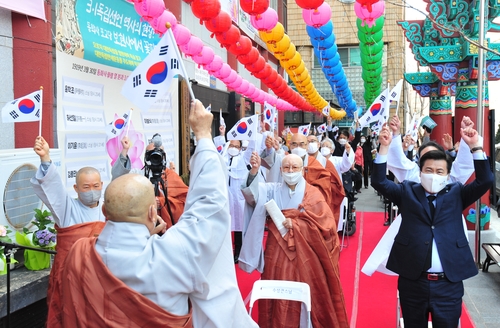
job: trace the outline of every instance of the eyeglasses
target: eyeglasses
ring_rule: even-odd
[[[282,169],[283,172],[296,172],[300,171],[303,167],[304,166],[283,166]]]
[[[293,142],[289,145],[293,148],[295,148],[299,146],[302,148],[305,148],[306,147],[306,143],[304,142],[299,143],[295,142]]]
[[[236,145],[231,145],[231,143],[228,147],[228,148],[232,148],[241,149],[241,147]]]

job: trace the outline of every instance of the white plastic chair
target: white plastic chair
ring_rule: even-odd
[[[251,315],[252,309],[255,301],[259,299],[276,299],[296,301],[301,302],[305,305],[307,312],[307,327],[312,328],[311,319],[311,299],[310,288],[307,283],[302,282],[279,280],[256,280],[253,286],[249,306],[249,315]]]
[[[348,206],[348,198],[346,197],[345,196],[340,206],[340,210],[338,226],[338,232],[342,231],[342,239],[340,245],[340,250],[341,252],[344,247],[347,247],[349,243],[345,244],[344,242],[345,240],[347,227],[346,226],[348,212],[347,214]],[[346,237],[349,238],[349,236]]]

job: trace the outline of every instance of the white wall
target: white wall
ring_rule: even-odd
[[[8,102],[14,100],[13,87],[13,58],[12,51],[13,45],[12,38],[12,34],[11,11],[6,9],[0,8],[0,71],[2,76],[1,80],[0,95],[0,109]],[[14,148],[14,123],[6,123],[0,122],[0,149],[10,149]]]

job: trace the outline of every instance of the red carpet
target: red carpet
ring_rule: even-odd
[[[397,327],[397,277],[385,275],[377,272],[370,277],[360,271],[366,260],[388,227],[383,226],[384,218],[384,212],[357,212],[357,232],[343,242],[348,246],[342,249],[340,257],[340,271],[346,306],[351,328],[376,328]],[[238,282],[242,296],[247,306],[250,299],[250,292],[254,282],[261,277],[257,271],[251,274],[245,273],[236,266],[236,271]],[[476,328],[471,321],[466,308],[463,306],[461,322],[461,328]],[[258,312],[257,305],[252,312],[252,316],[257,322]]]

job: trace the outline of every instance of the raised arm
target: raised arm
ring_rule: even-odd
[[[387,168],[394,174],[398,181],[402,181],[407,180],[415,181],[415,178],[419,178],[419,170],[418,165],[414,162],[408,159],[404,152],[401,138],[400,133],[400,128],[401,122],[397,116],[393,116],[389,123],[389,127],[392,132],[392,139],[389,146],[387,156]]]
[[[122,150],[118,158],[113,165],[111,171],[112,177],[112,181],[122,175],[130,173],[131,168],[131,164],[130,160],[128,156],[128,152],[130,147],[130,142],[128,137],[124,136],[121,141],[122,146]]]

